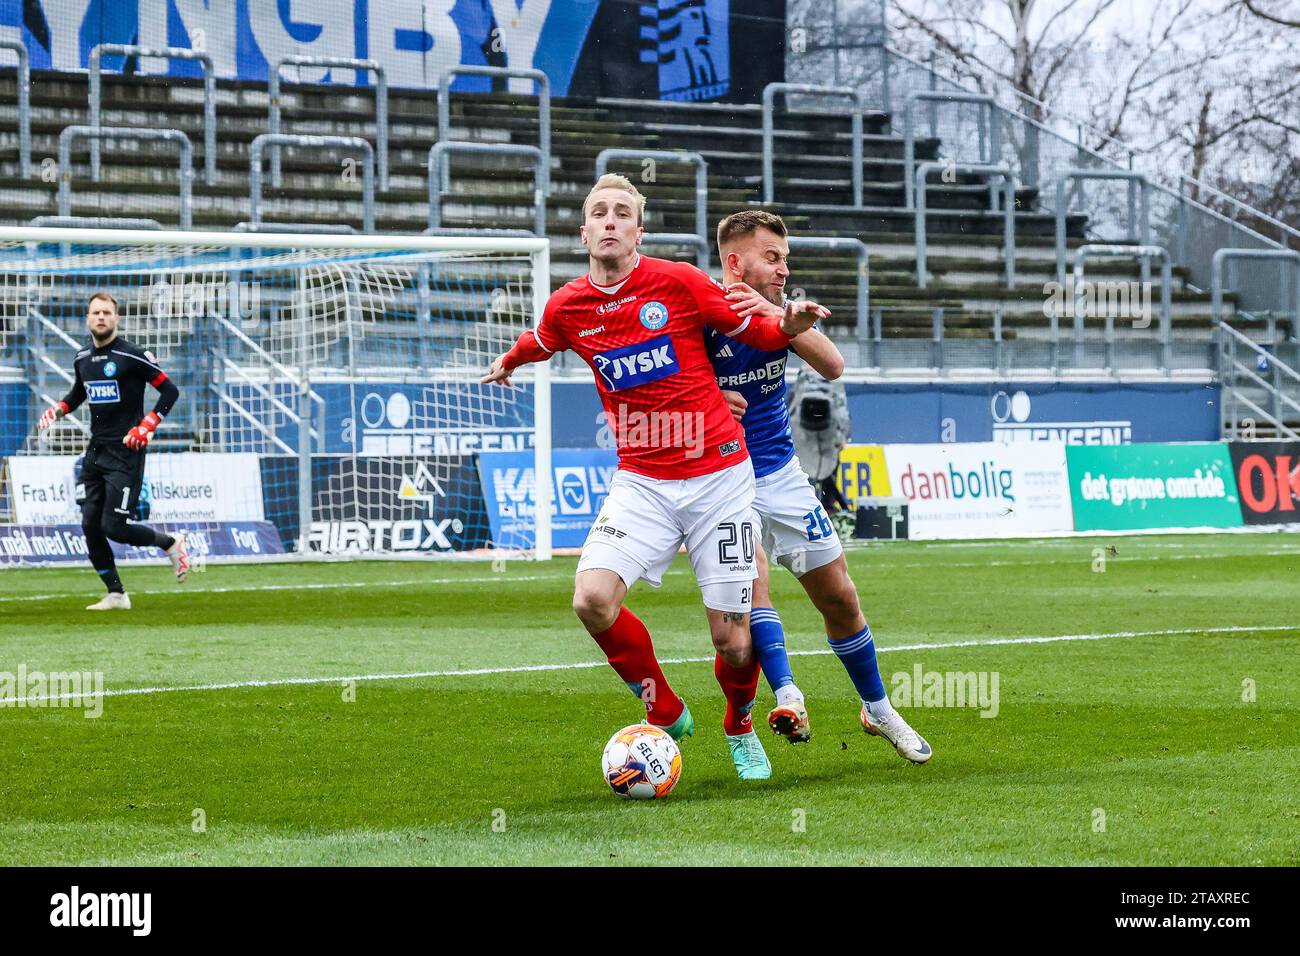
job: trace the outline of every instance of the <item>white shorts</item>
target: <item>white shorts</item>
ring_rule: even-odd
[[[747,459],[721,471],[688,479],[654,479],[620,469],[610,484],[609,494],[584,544],[577,570],[606,569],[618,573],[629,589],[641,578],[655,588],[684,542],[707,608],[747,614],[751,607],[756,568],[755,549],[759,519],[752,508],[755,490],[752,462]]]
[[[754,507],[759,515],[762,531],[762,544],[770,559],[783,565],[797,577],[833,562],[843,553],[842,544],[796,455],[780,469],[757,480]]]

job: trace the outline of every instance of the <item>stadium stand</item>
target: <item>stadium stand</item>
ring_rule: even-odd
[[[1247,367],[1258,349],[1295,359],[1295,331],[1287,315],[1240,314],[1233,283],[1225,285],[1220,314],[1242,334],[1245,358],[1216,354],[1209,282],[1192,283],[1184,257],[1172,254],[1169,345],[1121,320],[1074,336],[1068,321],[1045,318],[1045,284],[1060,278],[1052,181],[1015,184],[1015,287],[1005,282],[1002,211],[996,207],[996,176],[961,165],[928,177],[925,233],[927,282],[918,284],[916,214],[906,194],[906,161],[951,163],[943,136],[933,136],[935,103],[918,96],[902,109],[895,93],[896,112],[916,114],[918,129],[909,145],[896,114],[869,109],[862,115],[862,206],[854,209],[850,126],[843,106],[795,96],[773,116],[773,204],[798,236],[862,240],[868,246],[870,315],[857,316],[856,253],[847,246],[794,255],[794,285],[835,310],[833,325],[850,365],[898,374],[1034,371],[1061,377],[1119,373],[1211,375],[1230,361]],[[708,221],[764,199],[762,105],[556,98],[552,100],[546,230],[552,240],[552,286],[582,273],[586,260],[576,236],[581,204],[602,149],[698,151],[708,163]],[[58,171],[49,169],[63,129],[89,122],[87,79],[76,74],[36,73],[31,88],[33,175],[22,178],[15,109],[1,108],[0,185],[6,200],[0,219],[12,225],[59,213],[91,217],[147,217],[173,228],[182,221],[174,144],[104,140],[101,181],[92,183],[85,142],[71,154],[72,209],[58,210]],[[217,83],[216,183],[192,175],[192,228],[228,230],[250,221],[250,156],[252,140],[269,129],[267,85],[224,80]],[[346,173],[352,152],[288,146],[282,149],[282,186],[262,188],[261,230],[283,221],[299,229],[362,228],[361,173]],[[535,230],[535,175],[527,156],[451,153],[451,182],[438,198],[442,231]],[[388,90],[389,187],[375,193],[375,231],[420,234],[430,223],[429,155],[437,136],[437,93]],[[193,142],[195,170],[206,166],[202,81],[103,75],[101,124],[181,131]],[[287,75],[281,86],[283,132],[376,140],[374,89],[297,84]],[[535,145],[539,142],[537,99],[502,93],[451,96],[450,137],[475,143]],[[650,194],[647,233],[696,233],[695,170],[679,164],[615,159],[609,168],[632,173]],[[1148,198],[1140,183],[1117,183],[1129,192],[1128,234],[1093,235],[1087,215],[1072,211],[1061,218],[1066,269],[1083,243],[1149,247],[1154,239],[1140,221]],[[1143,260],[1130,253],[1089,258],[1086,278],[1122,286],[1149,277],[1157,327],[1162,296],[1158,254]],[[1246,375],[1233,379],[1249,403],[1300,395],[1297,382],[1253,381]],[[16,71],[0,69],[0,103],[16,102]],[[689,244],[653,245],[661,253],[695,258]]]

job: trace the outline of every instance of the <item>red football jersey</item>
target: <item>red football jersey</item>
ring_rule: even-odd
[[[712,473],[733,465],[748,457],[742,426],[735,421],[720,391],[701,334],[705,324],[758,347],[773,349],[788,345],[790,338],[780,331],[780,317],[768,315],[739,319],[722,286],[693,265],[640,256],[628,277],[612,287],[599,287],[586,275],[569,282],[550,297],[536,331],[525,333],[506,359],[509,368],[564,350],[574,350],[592,368],[610,428],[617,441],[620,468],[657,479],[681,479]]]

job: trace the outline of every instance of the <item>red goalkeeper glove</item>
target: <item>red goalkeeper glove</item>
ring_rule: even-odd
[[[152,411],[145,415],[139,424],[129,431],[123,439],[123,443],[133,450],[142,450],[147,447],[156,429],[161,423],[161,417]]]
[[[38,431],[43,431],[49,428],[58,419],[63,417],[68,413],[69,409],[67,404],[61,401],[46,410],[39,419],[38,424]]]

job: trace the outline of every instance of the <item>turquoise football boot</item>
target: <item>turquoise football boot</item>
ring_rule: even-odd
[[[727,743],[740,780],[758,780],[769,779],[772,775],[772,768],[761,742],[756,734],[752,730],[748,733],[736,736],[727,735]]]
[[[681,714],[673,724],[661,728],[676,740],[680,742],[683,737],[693,736],[695,725],[694,719],[685,701],[683,700],[683,709]]]

